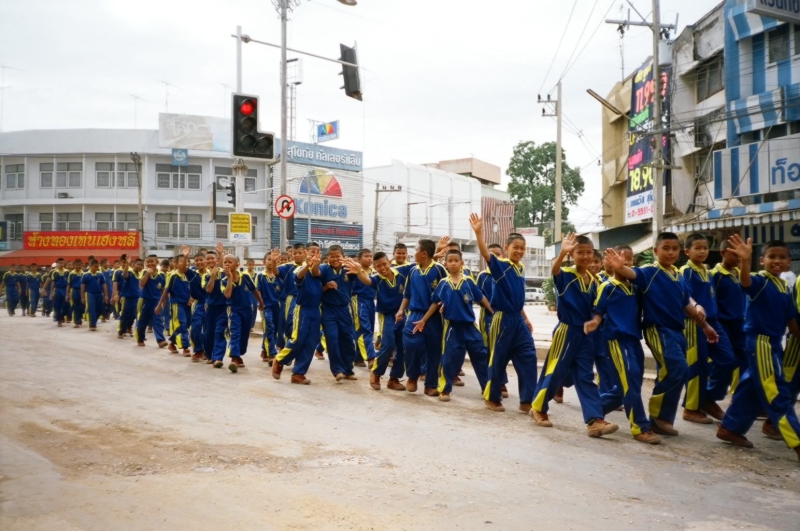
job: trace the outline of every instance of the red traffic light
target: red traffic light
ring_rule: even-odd
[[[255,111],[256,106],[256,102],[252,100],[247,100],[242,103],[239,109],[240,113],[245,116],[251,116]]]

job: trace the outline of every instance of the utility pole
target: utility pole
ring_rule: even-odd
[[[396,186],[392,185],[388,187],[376,183],[375,194],[374,220],[373,227],[372,247],[371,249],[373,253],[376,252],[377,245],[378,231],[379,198],[381,193],[402,192],[402,186]]]
[[[287,192],[287,168],[288,146],[287,107],[287,5],[288,0],[279,0],[280,4],[281,32],[281,57],[280,72],[281,94],[281,142],[280,165],[280,194],[284,196]],[[280,219],[280,243],[279,248],[284,249],[287,243],[287,225],[285,220]]]
[[[542,117],[556,117],[557,127],[556,152],[555,185],[555,215],[554,224],[553,243],[560,242],[562,238],[562,153],[562,81],[557,82],[557,99],[553,101],[548,93],[546,101],[542,99],[540,94],[538,98],[539,103],[553,104],[554,108],[554,113],[547,113],[545,109],[542,110]]]
[[[142,200],[142,174],[141,170],[142,166],[140,155],[136,152],[131,152],[130,157],[136,168],[137,179],[138,207],[138,221],[139,243],[139,257],[143,259],[145,255],[144,250],[144,218]]]
[[[655,240],[663,228],[664,218],[663,175],[662,168],[663,164],[662,155],[663,140],[662,129],[662,118],[661,75],[659,51],[659,46],[661,34],[660,17],[660,0],[653,0],[653,20],[652,24],[653,42],[653,56],[652,65],[654,88],[653,87],[654,101],[653,132],[655,133],[655,144],[652,161],[653,205],[652,231],[655,245]]]

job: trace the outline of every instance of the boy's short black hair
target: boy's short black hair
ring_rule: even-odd
[[[252,258],[248,258],[244,261],[247,263],[251,262],[255,263],[255,260]]]
[[[204,254],[208,255],[212,255],[217,256],[217,252],[214,250],[209,250]]]
[[[320,244],[312,241],[313,242],[308,242],[305,247],[307,249],[312,247],[321,248]]]
[[[436,251],[436,247],[435,243],[431,240],[427,239],[422,239],[417,242],[422,252],[425,252],[429,258],[433,258]]]
[[[61,262],[65,261],[64,258],[57,258],[56,262],[63,261]]]
[[[579,235],[577,236],[576,237],[576,245],[590,245],[594,246],[592,240],[588,237],[583,235]]]
[[[780,240],[772,240],[765,243],[762,247],[762,251],[760,255],[765,256],[768,250],[774,248],[786,248],[788,252],[788,245],[784,241]]]
[[[188,260],[189,257],[182,254],[178,254],[180,255],[176,255],[174,258],[176,264],[181,260]]]
[[[445,259],[451,255],[456,255],[460,258],[458,259],[463,259],[461,251],[456,249],[451,249],[447,251],[445,255]]]
[[[593,251],[593,257],[598,260],[602,261],[603,257],[603,255],[599,250],[595,249]]]
[[[126,254],[122,254],[120,257],[119,261],[128,261],[128,255]]]
[[[366,248],[362,248],[358,253],[357,258],[360,259],[366,254],[372,254],[372,252],[371,250]]]
[[[404,243],[396,243],[394,246],[394,250],[402,249],[406,249],[407,251],[407,245]]]
[[[664,241],[671,240],[675,241],[679,241],[679,237],[675,233],[666,231],[661,233],[657,236],[656,243],[656,248]]]
[[[339,245],[335,244],[328,247],[327,252],[328,255],[333,252],[338,252],[344,255],[344,251],[342,247]]]
[[[154,254],[147,255],[146,259],[154,258],[158,259],[158,256],[155,254]]]
[[[136,258],[134,262],[135,264],[138,263],[144,263],[144,260],[140,258]]]
[[[297,243],[291,246],[292,251],[293,250],[302,250],[306,249],[306,245],[305,245],[301,243]]]
[[[732,247],[732,244],[727,239],[723,239],[723,240],[720,245],[720,251],[724,251]]]
[[[198,252],[194,257],[195,259],[200,258],[205,258],[205,254]]]
[[[90,266],[95,265],[99,265],[99,264],[98,260],[94,259],[90,259],[89,262],[89,264]]]
[[[618,244],[613,247],[614,250],[618,252],[625,250],[632,252],[633,252],[633,250],[631,246],[627,244]]]
[[[510,233],[506,240],[506,245],[510,245],[512,243],[517,240],[522,240],[525,244],[526,242],[525,237],[521,234],[519,233],[513,232],[511,233]]]
[[[386,253],[382,251],[378,251],[380,252],[375,253],[373,257],[373,262],[377,262],[377,261],[385,258],[389,259]]]
[[[447,248],[451,250],[461,250],[460,244],[459,243],[450,241],[447,245]]]
[[[502,250],[502,246],[501,245],[496,243],[493,243],[488,245],[488,249],[490,249],[497,248]]]
[[[683,247],[687,250],[691,249],[694,243],[698,241],[704,241],[708,243],[708,238],[704,235],[700,233],[691,233],[686,239]]]
[[[169,266],[170,264],[170,260],[168,259],[164,259],[162,260],[161,260],[160,264],[162,267],[165,266]]]

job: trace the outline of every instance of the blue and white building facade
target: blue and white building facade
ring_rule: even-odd
[[[727,0],[724,5],[724,81],[725,109],[720,121],[725,125],[725,148],[713,152],[713,173],[708,188],[711,198],[705,212],[693,221],[668,227],[679,232],[708,231],[739,232],[744,237],[752,237],[756,246],[772,239],[782,239],[791,243],[795,269],[800,270],[800,2],[777,2],[769,0]]]

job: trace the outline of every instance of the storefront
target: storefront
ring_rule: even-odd
[[[92,256],[99,260],[106,259],[110,261],[117,260],[123,253],[138,255],[139,249],[139,236],[137,232],[97,231],[25,231],[23,235],[23,248],[5,254],[0,257],[0,267],[5,268],[13,264],[27,266],[34,263],[42,267],[52,265],[57,259],[62,258],[68,260],[80,259],[86,261],[88,257]]]

